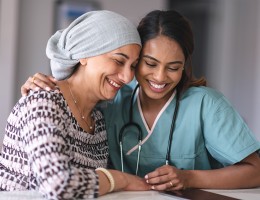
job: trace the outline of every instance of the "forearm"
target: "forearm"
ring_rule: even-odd
[[[108,170],[112,176],[114,181],[114,186],[113,191],[127,190],[128,191],[140,191],[149,190],[150,188],[150,186],[146,183],[144,179],[137,176],[125,173],[115,170]],[[99,176],[99,195],[103,195],[109,192],[111,188],[111,180],[101,171],[99,171],[98,169],[96,170]]]
[[[111,174],[114,180],[114,187],[113,191],[117,191],[122,190],[128,185],[127,179],[124,174],[124,173],[114,170],[108,170]],[[111,184],[107,176],[101,171],[97,171],[97,173],[99,177],[99,194],[100,196],[105,194],[109,192]]]
[[[259,158],[256,162],[250,163],[245,162],[241,162],[237,164],[220,169],[212,170],[189,170],[185,172],[186,176],[186,180],[187,182],[186,187],[195,188],[221,189],[249,188],[258,187],[260,186],[260,169]]]

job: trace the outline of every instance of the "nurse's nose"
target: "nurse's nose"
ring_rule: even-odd
[[[119,73],[118,74],[119,79],[125,84],[129,83],[130,82],[131,82],[134,77],[134,70],[132,70],[131,66],[125,66],[121,68]]]
[[[162,67],[158,68],[158,69],[154,71],[153,76],[156,81],[161,82],[165,81],[167,76],[164,68]]]

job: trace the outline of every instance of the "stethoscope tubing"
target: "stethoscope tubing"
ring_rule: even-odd
[[[142,129],[138,123],[133,122],[133,103],[134,97],[138,88],[139,88],[139,84],[137,84],[132,94],[130,102],[129,115],[129,122],[124,125],[120,130],[119,135],[120,157],[121,163],[121,169],[123,173],[124,171],[124,167],[123,144],[123,139],[125,132],[124,132],[126,128],[131,126],[135,127],[138,131],[138,150],[136,168],[136,174],[137,176],[139,167],[140,159],[140,155],[143,137]],[[171,126],[170,130],[168,143],[166,157],[165,164],[169,166],[171,148],[172,144],[172,139],[175,127],[175,125],[179,108],[179,101],[180,103],[179,97],[179,93],[177,90],[176,95],[176,104],[173,115]]]

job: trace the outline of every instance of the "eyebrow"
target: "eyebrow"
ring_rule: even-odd
[[[155,58],[148,55],[144,55],[143,57],[150,59],[159,63],[161,62]],[[181,61],[175,61],[167,63],[168,64],[183,64],[183,62]]]
[[[120,55],[126,58],[127,59],[129,59],[129,56],[123,53],[115,53],[116,55]]]

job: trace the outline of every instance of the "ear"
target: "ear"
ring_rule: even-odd
[[[81,65],[83,65],[83,66],[87,65],[87,58],[83,58],[79,60]]]

